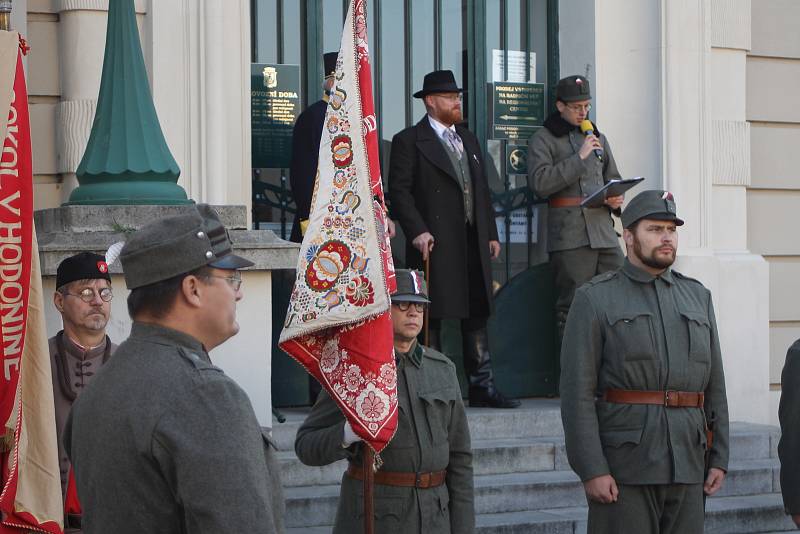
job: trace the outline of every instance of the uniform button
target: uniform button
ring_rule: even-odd
[[[205,254],[206,258],[211,259],[213,255],[212,251],[207,251]]]
[[[198,233],[196,234],[198,238],[203,238],[205,234],[204,233],[203,231],[198,231],[200,232],[196,232]]]

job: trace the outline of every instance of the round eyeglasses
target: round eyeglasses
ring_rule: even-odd
[[[592,108],[592,104],[579,105],[567,104],[566,107],[573,111],[577,112],[584,111],[588,113]]]
[[[100,299],[104,302],[110,302],[113,298],[113,293],[112,288],[108,287],[101,288],[99,291],[88,287],[83,289],[78,294],[68,293],[62,293],[65,295],[77,297],[86,303],[91,303],[95,299],[95,295],[99,295]]]
[[[421,313],[425,311],[426,303],[416,302],[402,301],[400,302],[395,302],[393,303],[399,310],[404,312],[408,310],[413,303],[416,312]]]

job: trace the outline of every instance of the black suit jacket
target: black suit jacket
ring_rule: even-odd
[[[308,219],[309,215],[317,171],[319,147],[327,106],[326,100],[320,100],[310,106],[300,114],[293,129],[290,174],[290,186],[297,210],[291,232],[290,240],[296,242],[302,242],[302,235],[300,231],[300,220]]]
[[[430,276],[431,318],[467,318],[470,314],[469,284],[467,247],[468,243],[465,221],[463,194],[456,172],[443,146],[426,115],[414,126],[408,128],[393,136],[388,183],[391,216],[398,220],[407,238],[407,266],[422,269],[422,255],[410,244],[415,237],[426,231],[434,235],[435,243],[430,262]],[[478,238],[479,253],[488,308],[481,315],[490,315],[492,305],[492,280],[488,241],[498,239],[490,192],[478,140],[465,126],[457,125],[456,130],[462,140],[470,165],[475,214],[474,223]]]

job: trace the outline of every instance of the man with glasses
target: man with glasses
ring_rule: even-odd
[[[156,532],[173,533],[282,532],[283,500],[278,467],[271,446],[263,432],[245,392],[219,368],[212,364],[208,352],[239,332],[235,307],[242,298],[240,269],[254,264],[234,254],[226,231],[212,207],[198,204],[181,214],[149,223],[129,237],[120,257],[129,294],[127,304],[133,323],[129,337],[73,406],[64,431],[65,447],[73,464],[78,491],[83,509],[83,527],[86,534]]]
[[[423,99],[427,113],[417,124],[396,134],[392,142],[388,186],[392,216],[398,219],[407,239],[406,266],[422,269],[430,256],[429,278],[432,301],[430,312],[430,345],[441,351],[441,320],[460,319],[464,367],[468,378],[470,407],[517,408],[520,402],[506,397],[495,387],[486,325],[493,308],[491,261],[499,256],[500,248],[489,186],[478,140],[462,123],[461,92],[451,70],[433,71],[425,76],[422,90],[415,93],[413,97]]]
[[[547,226],[547,244],[557,289],[556,318],[560,337],[576,289],[596,275],[623,266],[623,257],[611,214],[619,215],[624,196],[608,197],[604,206],[596,208],[581,208],[581,201],[611,180],[621,178],[608,142],[593,123],[587,135],[581,132],[581,123],[587,120],[591,105],[590,82],[583,76],[569,76],[559,81],[556,88],[556,111],[545,120],[544,125],[528,142],[529,185],[539,197],[548,200]]]
[[[106,333],[106,327],[110,317],[110,310],[113,294],[110,275],[104,257],[90,252],[82,252],[65,259],[58,265],[56,277],[56,291],[53,296],[54,305],[62,317],[63,329],[49,340],[49,346],[55,406],[56,429],[58,440],[59,464],[62,487],[62,498],[66,498],[67,486],[69,477],[70,463],[62,441],[64,426],[73,403],[116,349]],[[80,522],[80,515],[69,513],[65,518],[66,532],[79,532]]]
[[[454,364],[442,354],[420,344],[417,340],[429,302],[423,275],[419,271],[396,270],[397,291],[390,297],[397,371],[382,378],[396,382],[399,408],[397,430],[392,440],[380,454],[383,466],[374,474],[375,532],[401,532],[411,534],[470,534],[474,532],[474,505],[472,459],[469,429]],[[333,534],[353,534],[363,532],[363,499],[362,444],[329,394],[323,390],[309,415],[297,432],[295,450],[300,460],[307,465],[327,465],[346,458],[350,464],[343,476]]]

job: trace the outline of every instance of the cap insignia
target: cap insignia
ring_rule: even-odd
[[[108,272],[108,266],[106,262],[104,261],[98,261],[97,264],[97,268],[99,272],[104,273],[104,274]]]

